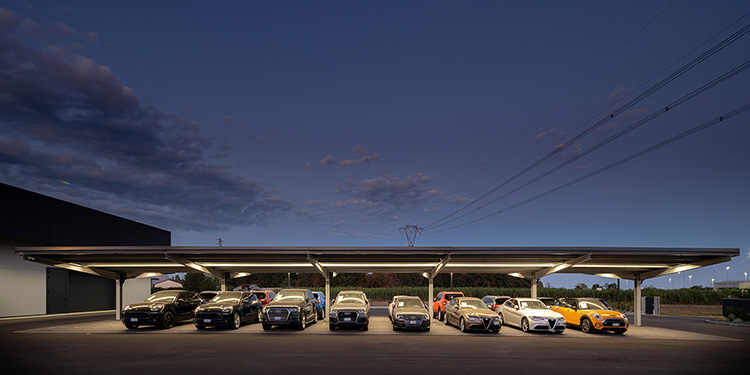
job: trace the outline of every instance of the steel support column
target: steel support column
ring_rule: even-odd
[[[429,314],[431,320],[434,315],[434,308],[433,304],[434,296],[434,285],[433,281],[434,279],[431,275],[428,279],[428,301],[425,301],[428,303],[429,307]]]
[[[325,278],[325,296],[326,302],[325,321],[330,321],[329,319],[331,302],[330,295],[330,273],[329,276]]]
[[[227,281],[230,277],[230,273],[226,272],[223,272],[223,278],[221,279],[220,286],[220,291],[223,292],[227,291]]]
[[[115,320],[121,320],[123,304],[123,288],[125,280],[125,274],[119,272],[115,281],[115,304],[116,302],[115,311]]]
[[[642,281],[640,275],[636,275],[634,281],[634,326],[641,326],[642,320],[642,316],[641,287]]]
[[[532,299],[536,299],[537,297],[537,283],[538,279],[536,276],[532,276],[531,279],[531,297]]]

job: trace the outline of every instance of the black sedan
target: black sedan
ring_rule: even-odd
[[[197,293],[185,290],[166,290],[157,292],[151,295],[142,302],[128,305],[124,308],[121,319],[124,325],[129,329],[135,329],[142,325],[154,325],[163,328],[171,328],[175,322],[193,319],[194,310],[204,302]]]
[[[203,329],[209,326],[228,326],[234,329],[238,329],[243,322],[260,320],[259,314],[262,306],[261,302],[255,294],[251,292],[231,291],[220,292],[206,304],[198,307],[195,311],[194,323],[197,329]]]

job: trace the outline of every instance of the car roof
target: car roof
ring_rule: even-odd
[[[477,300],[481,301],[481,299],[474,297],[458,297],[453,299],[462,300]]]

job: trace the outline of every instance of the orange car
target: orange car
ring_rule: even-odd
[[[464,297],[464,294],[461,292],[451,292],[443,291],[438,293],[434,299],[433,306],[433,318],[439,318],[440,322],[444,320],[445,312],[445,305],[449,303],[454,297]]]
[[[617,334],[623,334],[629,328],[629,322],[625,315],[612,309],[604,300],[596,298],[560,298],[550,309],[564,315],[567,325],[572,325],[579,326],[584,333],[592,333],[600,331],[612,331]]]

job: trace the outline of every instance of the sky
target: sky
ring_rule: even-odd
[[[750,38],[746,33],[727,44],[720,43],[750,23],[750,4],[746,1],[526,1],[522,2],[386,1],[232,1],[218,2],[178,1],[17,1],[0,6],[0,182],[37,192],[169,230],[173,245],[214,246],[220,237],[225,246],[405,246],[407,242],[398,229],[406,224],[423,227],[416,246],[556,246],[740,248],[741,255],[726,263],[676,275],[646,280],[643,285],[665,288],[744,279],[750,270],[750,146],[750,111],[726,115],[750,103]],[[541,281],[555,287],[615,282],[598,276],[550,275]],[[608,169],[614,163],[719,117],[726,120]],[[723,75],[721,82],[701,88]]]

